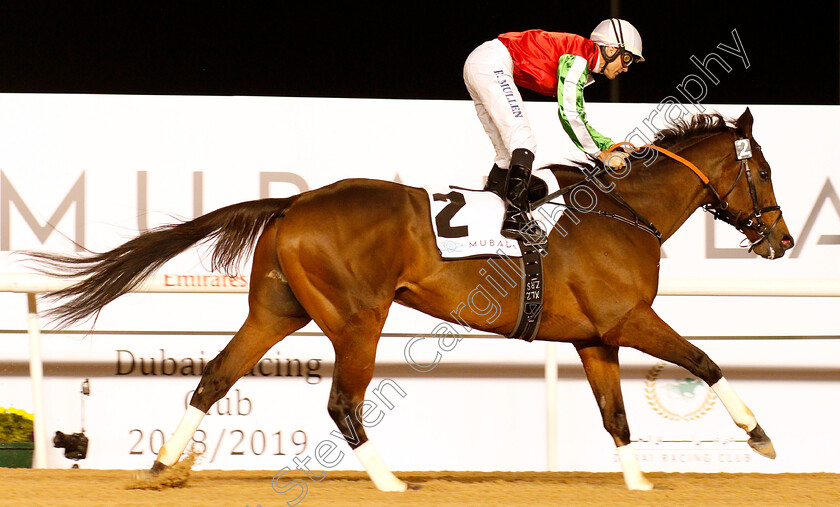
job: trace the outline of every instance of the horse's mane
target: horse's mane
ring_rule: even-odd
[[[708,114],[698,114],[691,116],[687,121],[681,117],[672,123],[672,126],[658,131],[655,135],[656,141],[656,145],[667,149],[678,145],[686,141],[690,141],[698,137],[705,137],[709,135],[725,131],[734,126],[734,122],[729,120],[719,113],[710,113]]]

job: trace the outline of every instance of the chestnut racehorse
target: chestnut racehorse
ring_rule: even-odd
[[[427,191],[384,181],[351,179],[287,198],[271,198],[231,205],[187,222],[164,226],[144,233],[109,252],[76,257],[31,252],[46,272],[84,279],[50,296],[59,303],[50,312],[59,322],[70,323],[97,314],[104,305],[132,289],[164,263],[198,242],[213,242],[212,268],[231,273],[242,257],[253,253],[248,317],[227,346],[206,366],[189,406],[174,435],[163,445],[149,473],[156,475],[178,461],[206,412],[280,340],[314,320],[335,347],[335,364],[328,412],[380,490],[405,491],[409,486],[392,474],[366,436],[360,407],[373,374],[377,344],[391,304],[395,301],[440,319],[503,335],[510,334],[518,318],[520,295],[514,289],[499,299],[500,313],[490,321],[485,313],[463,305],[467,293],[484,279],[479,272],[486,260],[443,261],[434,242]],[[725,120],[721,115],[698,115],[660,132],[655,145],[668,151],[637,151],[629,170],[619,174],[602,169],[583,176],[581,169],[550,165],[570,206],[550,234],[543,265],[545,275],[544,304],[537,340],[568,342],[576,347],[602,415],[604,426],[615,442],[628,489],[652,489],[640,470],[632,448],[619,382],[618,348],[628,346],[682,367],[711,386],[738,426],[747,431],[750,446],[765,457],[775,458],[774,447],[752,413],[727,382],[720,369],[705,353],[672,330],[651,308],[658,286],[660,247],[698,207],[704,207],[744,233],[752,251],[765,258],[778,258],[794,245],[773,193],[769,166],[752,134],[753,119],[748,108],[737,121]],[[575,207],[569,197],[578,187],[593,199]]]

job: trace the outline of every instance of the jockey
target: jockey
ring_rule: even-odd
[[[593,82],[592,73],[601,73],[611,80],[628,70],[630,63],[643,61],[641,35],[628,21],[612,18],[599,23],[588,39],[579,35],[535,30],[505,33],[479,46],[467,58],[464,68],[464,79],[480,120],[496,151],[495,162],[484,190],[492,190],[504,198],[506,206],[501,235],[516,240],[529,220],[528,186],[536,145],[517,85],[545,95],[557,97],[560,120],[565,131],[579,149],[616,169],[624,168],[626,153],[606,151],[614,142],[590,126],[584,111],[583,88]]]

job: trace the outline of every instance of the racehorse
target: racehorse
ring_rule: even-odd
[[[163,226],[146,232],[108,252],[78,257],[32,252],[42,271],[82,280],[47,296],[57,300],[49,315],[64,324],[95,316],[106,304],[132,289],[167,261],[197,243],[212,242],[212,269],[235,273],[238,260],[253,253],[248,318],[226,347],[206,366],[185,415],[147,473],[154,475],[177,463],[206,412],[280,340],[314,320],[335,347],[335,362],[328,412],[380,491],[404,491],[409,487],[387,468],[365,433],[363,400],[373,374],[377,344],[391,304],[396,302],[437,318],[493,333],[510,334],[518,319],[520,298],[514,289],[498,299],[500,309],[491,321],[485,308],[462,304],[468,292],[484,280],[481,259],[444,261],[435,245],[426,190],[378,180],[349,179],[291,197],[263,199],[231,205],[186,222]],[[682,367],[711,387],[736,423],[749,434],[749,445],[764,457],[775,458],[775,448],[748,407],[728,384],[719,367],[702,351],[669,327],[650,307],[657,293],[661,245],[701,206],[740,230],[756,254],[773,260],[794,246],[774,194],[769,166],[752,134],[753,118],[748,108],[736,121],[714,114],[695,115],[659,132],[655,144],[634,152],[634,162],[620,174],[604,169],[583,175],[580,168],[551,165],[569,207],[549,234],[544,250],[544,302],[537,340],[568,342],[576,347],[602,416],[604,426],[615,442],[627,488],[646,490],[654,486],[642,475],[632,448],[620,387],[618,348],[628,346]],[[582,189],[591,201],[575,205],[575,189]]]

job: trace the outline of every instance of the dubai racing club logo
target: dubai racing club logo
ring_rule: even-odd
[[[667,419],[677,421],[689,421],[698,419],[706,414],[716,403],[717,398],[713,391],[700,380],[692,377],[666,378],[660,378],[663,370],[666,366],[666,362],[659,362],[651,368],[646,376],[645,387],[645,396],[652,409],[658,414]]]

